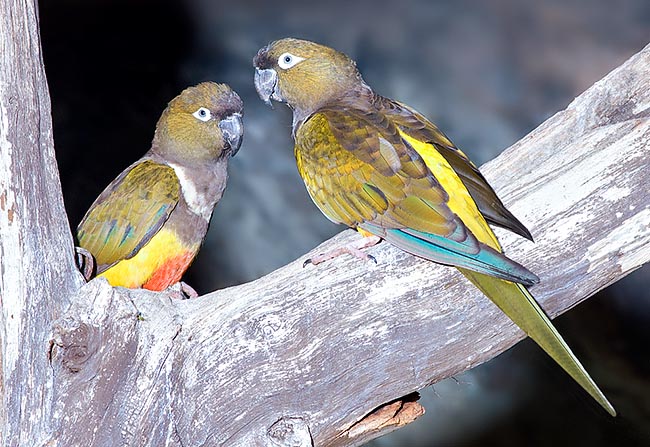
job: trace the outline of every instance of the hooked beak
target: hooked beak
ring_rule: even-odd
[[[239,113],[234,113],[219,122],[219,127],[221,130],[225,141],[228,145],[230,149],[230,156],[234,156],[239,150],[243,136],[243,132],[242,115]]]
[[[262,69],[256,68],[255,77],[255,86],[259,96],[266,104],[272,107],[271,99],[281,102],[284,100],[276,90],[278,78],[277,73],[274,69]]]

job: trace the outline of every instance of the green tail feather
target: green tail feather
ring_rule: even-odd
[[[463,269],[458,269],[466,277],[488,297],[515,323],[545,351],[612,416],[616,416],[616,411],[586,371],[534,298],[523,285],[506,281],[475,272]]]

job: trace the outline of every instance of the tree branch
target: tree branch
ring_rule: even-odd
[[[34,4],[11,0],[0,4],[0,150],[1,343],[2,366],[0,424],[2,445],[102,446],[107,445],[189,446],[204,445],[356,445],[413,420],[421,411],[411,392],[488,360],[520,340],[524,335],[484,297],[454,270],[415,258],[385,244],[371,249],[379,265],[342,257],[319,267],[302,268],[303,258],[258,280],[187,301],[173,300],[170,294],[111,288],[101,278],[83,286],[73,261],[72,239],[67,228],[52,147],[50,111],[39,45]],[[646,48],[482,170],[512,210],[532,230],[536,244],[499,232],[509,255],[531,268],[543,281],[531,291],[551,315],[559,314],[650,260],[650,212],[648,150],[650,138],[650,46]],[[315,250],[319,252],[359,236],[347,230]],[[49,331],[54,343],[49,352]]]
[[[186,301],[176,301],[163,294],[109,288],[103,280],[93,281],[80,291],[66,317],[57,324],[54,365],[57,415],[64,415],[57,435],[62,445],[306,445],[353,446],[414,419],[422,410],[411,398],[395,399],[491,359],[523,338],[522,331],[454,270],[415,258],[384,243],[370,250],[379,265],[343,257],[322,265],[302,268],[303,258],[256,281]],[[650,260],[650,210],[648,153],[650,137],[650,45],[482,169],[514,213],[531,229],[537,244],[500,231],[507,253],[537,273],[542,282],[531,290],[550,315],[558,315]],[[315,254],[358,237],[349,229],[316,249]]]
[[[52,376],[48,358],[51,325],[69,305],[71,296],[83,283],[75,265],[73,243],[65,213],[53,147],[49,97],[42,60],[35,1],[6,0],[0,3],[0,294],[0,397],[0,444],[6,446],[35,445],[51,433]]]

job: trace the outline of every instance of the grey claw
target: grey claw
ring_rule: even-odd
[[[95,270],[95,262],[94,258],[91,253],[87,250],[81,247],[75,247],[76,256],[75,257],[76,263],[78,268],[84,277],[85,280],[88,281],[92,278]]]

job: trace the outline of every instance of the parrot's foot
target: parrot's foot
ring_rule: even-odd
[[[95,270],[95,261],[93,255],[87,250],[81,247],[75,247],[76,256],[75,257],[76,263],[78,268],[84,277],[85,280],[88,281],[92,278]]]
[[[196,290],[186,283],[182,281],[181,280],[180,285],[181,291],[185,294],[188,299],[196,298],[200,295],[195,291]]]
[[[200,295],[193,288],[183,281],[179,281],[179,282],[172,285],[168,287],[167,291],[169,291],[172,297],[179,299],[189,299],[196,298]]]
[[[370,260],[377,264],[377,260],[371,255],[361,250],[371,247],[377,244],[381,241],[381,238],[377,236],[372,235],[370,236],[366,236],[359,240],[344,246],[338,247],[328,252],[317,255],[304,261],[303,267],[307,266],[308,264],[317,265],[321,263],[335,258],[344,254],[348,254],[365,261]]]

